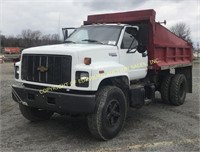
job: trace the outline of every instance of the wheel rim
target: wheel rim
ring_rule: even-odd
[[[107,107],[106,112],[106,126],[110,127],[110,128],[115,126],[119,121],[121,115],[120,112],[120,108],[119,101],[115,100],[112,100]]]

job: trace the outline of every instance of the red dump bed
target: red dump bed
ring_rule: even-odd
[[[84,25],[86,25],[98,23],[118,23],[135,25],[142,26],[146,25],[146,29],[145,33],[143,32],[144,35],[148,35],[146,37],[146,44],[148,51],[149,65],[149,69],[159,70],[161,69],[162,70],[167,69],[171,67],[181,67],[188,66],[192,65],[192,48],[190,44],[186,41],[176,36],[176,35],[172,33],[166,28],[159,23],[155,22],[156,11],[152,10],[142,10],[140,11],[135,11],[118,13],[108,14],[92,15],[88,16],[87,21],[84,21]]]

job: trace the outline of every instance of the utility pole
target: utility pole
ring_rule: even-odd
[[[199,59],[200,55],[199,42],[198,44],[197,42],[197,56]]]
[[[59,12],[59,16],[58,27],[58,32],[59,42],[60,40],[60,14]]]

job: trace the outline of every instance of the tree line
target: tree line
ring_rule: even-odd
[[[34,30],[27,29],[26,30],[22,30],[20,35],[14,36],[6,36],[2,34],[0,34],[1,46],[2,47],[16,47],[27,48],[31,47],[44,45],[57,44],[61,43],[60,39],[58,34],[42,34],[42,32],[38,30],[32,31]]]

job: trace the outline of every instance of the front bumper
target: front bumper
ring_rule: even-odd
[[[28,106],[52,111],[60,113],[73,114],[86,114],[93,113],[95,109],[96,105],[95,99],[95,95],[75,94],[68,93],[54,92],[50,92],[43,94],[39,94],[39,89],[25,88],[27,87],[13,85],[12,88],[12,98],[17,102]]]

